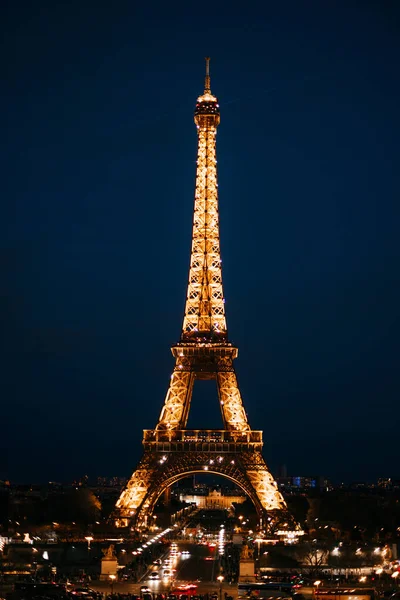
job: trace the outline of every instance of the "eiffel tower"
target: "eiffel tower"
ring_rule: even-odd
[[[165,402],[155,429],[145,430],[143,439],[144,453],[115,507],[116,525],[145,528],[159,496],[178,480],[193,473],[208,472],[226,477],[244,491],[254,504],[261,524],[289,525],[291,519],[284,500],[262,456],[262,431],[251,430],[243,405],[233,364],[239,350],[228,341],[223,290],[220,251],[216,143],[217,128],[220,122],[220,110],[217,98],[210,92],[209,58],[206,58],[205,92],[197,99],[194,118],[198,137],[197,164],[192,243],[189,278],[183,324],[180,341],[170,349],[176,360]],[[219,430],[186,430],[194,381],[215,379],[224,427]]]

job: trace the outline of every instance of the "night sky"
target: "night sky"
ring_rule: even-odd
[[[322,474],[340,482],[398,475],[400,294],[399,272],[400,2],[382,0],[225,2],[45,1],[3,0],[0,17],[2,77],[1,108],[0,310],[1,318],[1,406],[0,477],[16,481],[65,481],[84,474],[129,476],[141,454],[142,430],[156,425],[174,363],[169,348],[179,339],[186,291],[190,249],[196,156],[195,101],[203,89],[204,56],[211,55],[211,88],[220,100],[221,118],[217,143],[224,287],[230,340],[240,347],[236,370],[252,429],[264,429],[264,455],[273,472],[286,463],[290,475]],[[221,427],[215,384],[196,383],[189,426],[201,428]]]

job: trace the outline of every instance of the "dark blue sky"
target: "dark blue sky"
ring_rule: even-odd
[[[0,476],[16,480],[61,480],[86,473],[129,475],[140,455],[142,429],[155,427],[174,363],[168,347],[179,338],[188,272],[196,158],[195,99],[202,91],[205,54],[211,56],[212,91],[219,97],[222,114],[218,137],[218,156],[222,251],[227,315],[231,340],[239,346],[238,379],[253,429],[264,429],[265,457],[273,470],[285,462],[291,474],[319,473],[345,480],[398,475],[400,293],[399,274],[400,4],[396,1],[291,1],[196,3],[185,2],[3,1],[0,20],[2,69],[1,118],[0,309],[2,327]],[[199,427],[220,427],[216,390],[197,383],[189,425]]]

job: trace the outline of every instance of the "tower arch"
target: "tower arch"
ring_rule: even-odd
[[[165,490],[185,477],[196,474],[204,474],[217,475],[226,479],[232,482],[245,493],[246,497],[250,499],[254,506],[259,520],[264,517],[264,511],[260,501],[253,489],[243,478],[242,473],[238,468],[238,474],[228,474],[216,468],[206,470],[189,466],[189,468],[183,468],[181,473],[166,477],[163,481],[158,483],[153,490],[150,490],[143,505],[139,508],[135,517],[135,525],[140,528],[145,527],[149,520],[159,499],[165,491]]]

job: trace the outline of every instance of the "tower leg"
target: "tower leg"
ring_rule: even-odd
[[[182,370],[182,361],[178,357],[171,379],[169,387],[156,429],[181,429],[185,427],[187,421],[190,405],[194,379],[194,373]]]
[[[247,417],[244,409],[240,392],[238,386],[236,375],[232,365],[231,370],[218,372],[217,379],[218,392],[225,428],[231,430],[246,431],[251,429],[247,421]]]
[[[151,455],[145,453],[140,461],[138,466],[132,475],[127,485],[116,504],[116,508],[120,518],[124,519],[133,520],[138,509],[145,501],[154,477],[157,467]]]
[[[169,488],[166,488],[163,494],[163,503],[165,507],[170,507],[171,503],[171,487],[167,487]]]

